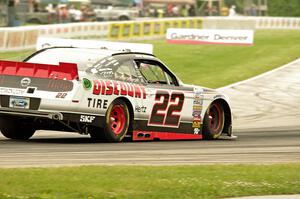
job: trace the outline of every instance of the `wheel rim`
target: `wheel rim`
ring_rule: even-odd
[[[113,107],[111,112],[110,113],[110,127],[114,134],[118,135],[121,134],[125,126],[126,120],[125,114],[124,107],[120,105],[117,105]]]
[[[221,107],[217,104],[213,104],[210,108],[208,117],[209,119],[209,128],[214,132],[218,132],[222,125],[222,112]]]

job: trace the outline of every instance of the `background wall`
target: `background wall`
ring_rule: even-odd
[[[48,37],[71,38],[96,38],[106,40],[134,40],[160,37],[164,37],[167,29],[170,28],[192,28],[215,29],[300,29],[300,18],[274,17],[193,17],[189,18],[168,18],[138,21],[118,22],[101,22],[79,23],[33,26],[9,28],[0,28],[0,51],[19,50],[34,48],[38,37],[41,36]]]

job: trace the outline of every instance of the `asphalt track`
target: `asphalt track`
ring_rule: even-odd
[[[212,141],[182,141],[148,142],[101,143],[94,143],[86,136],[68,133],[41,131],[37,132],[30,141],[14,141],[0,137],[0,167],[28,167],[90,165],[147,165],[202,164],[229,163],[228,164],[242,163],[265,164],[295,162],[300,163],[300,59],[294,62],[274,71],[244,82],[220,89],[230,96],[234,113],[234,133],[239,136],[237,140],[228,140],[224,139]]]

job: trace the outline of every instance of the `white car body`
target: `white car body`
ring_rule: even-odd
[[[0,61],[0,95],[1,99],[0,116],[0,127],[2,131],[9,118],[13,121],[26,121],[19,124],[28,125],[35,130],[42,129],[73,131],[83,134],[100,135],[104,129],[116,122],[115,129],[120,125],[127,128],[123,136],[123,128],[116,133],[115,137],[108,141],[120,141],[127,136],[134,140],[163,140],[217,138],[221,135],[231,136],[232,116],[228,98],[224,95],[214,90],[192,85],[183,84],[159,59],[152,55],[144,53],[117,52],[103,49],[93,49],[65,47],[55,47],[40,50],[22,62],[16,62]],[[120,117],[126,124],[116,123],[117,117],[113,121],[109,121],[113,116],[109,116],[112,105],[117,101],[122,101],[126,109],[119,111],[125,113],[128,108],[129,114],[124,118]],[[212,104],[219,104],[222,110],[220,117],[222,121],[217,124],[212,123],[214,115],[209,115],[209,109]],[[222,129],[217,129],[216,135],[204,136],[203,127],[205,120],[213,126],[219,125]],[[11,136],[7,132],[6,137],[14,139],[26,139],[31,136]],[[152,78],[164,79],[157,81],[149,80]],[[215,114],[221,113],[216,106]],[[157,77],[158,73],[163,76]],[[153,71],[157,73],[153,75]]]

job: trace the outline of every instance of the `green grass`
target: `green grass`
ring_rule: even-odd
[[[21,61],[34,52],[34,50],[27,50],[23,51],[12,51],[4,52],[0,52],[0,59],[3,60],[10,60]]]
[[[286,165],[221,165],[199,166],[101,166],[90,166],[63,168],[42,168],[20,169],[0,169],[0,198],[58,198],[62,199],[67,198],[73,199],[80,198],[127,198],[131,199],[140,198],[162,198],[166,199],[181,198],[220,198],[238,196],[257,195],[290,194],[300,194],[300,164],[288,164]]]
[[[154,40],[144,42],[155,44],[154,45],[154,53],[172,69],[180,79],[187,83],[205,86],[215,88],[223,86],[252,77],[280,66],[296,59],[300,57],[300,30],[259,30],[255,32],[255,44],[252,46],[233,46],[211,45],[184,45],[168,44],[163,40],[154,41]],[[26,51],[24,52],[20,52],[0,53],[0,59],[7,59],[20,60],[33,51]]]

